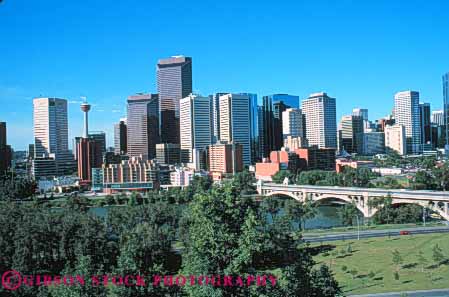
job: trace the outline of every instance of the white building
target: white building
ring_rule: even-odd
[[[316,145],[320,148],[337,148],[337,135],[336,112],[336,99],[329,97],[325,92],[311,94],[308,99],[302,100],[301,110],[305,117],[306,125],[306,137],[310,145]]]
[[[404,156],[407,152],[406,147],[406,134],[405,127],[401,125],[397,124],[396,125],[390,126],[386,126],[385,129],[385,147],[387,152],[391,150],[391,151],[395,151],[399,154]]]
[[[443,126],[444,124],[444,110],[435,110],[437,111],[432,111],[431,118],[431,120],[432,124],[436,124],[438,126]]]
[[[303,124],[302,113],[301,109],[295,108],[289,108],[282,112],[282,123],[283,139],[285,139],[289,136],[294,137],[303,137]]]
[[[230,142],[241,144],[243,147],[243,161],[244,165],[251,165],[251,143],[250,122],[251,118],[250,113],[250,96],[243,94],[228,94],[220,96],[220,140]]]
[[[198,150],[196,151],[205,150],[211,143],[211,130],[212,125],[210,99],[209,97],[203,97],[193,94],[180,100],[180,136],[181,162],[190,163],[194,161],[193,150]]]
[[[421,139],[420,117],[419,106],[419,92],[413,91],[403,91],[395,94],[395,108],[394,106],[395,122],[396,124],[404,126],[405,128],[407,151],[408,154],[417,154],[422,152]]]

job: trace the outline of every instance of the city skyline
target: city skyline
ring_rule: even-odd
[[[432,110],[443,109],[441,76],[449,71],[449,63],[445,55],[449,50],[449,40],[445,38],[448,26],[444,13],[449,5],[446,1],[436,1],[429,5],[417,3],[391,3],[384,1],[373,3],[355,3],[348,1],[337,3],[290,3],[289,9],[262,4],[228,2],[217,4],[204,13],[217,15],[217,22],[203,27],[192,15],[182,17],[155,34],[150,28],[168,16],[172,6],[181,13],[187,4],[177,3],[141,3],[132,7],[122,4],[104,8],[104,13],[98,15],[95,6],[80,10],[70,4],[62,7],[49,0],[38,4],[19,1],[4,1],[0,7],[0,31],[5,41],[2,45],[0,95],[0,120],[8,123],[8,141],[15,150],[25,150],[32,139],[32,99],[38,97],[55,97],[68,99],[69,140],[73,139],[82,129],[82,118],[79,111],[80,96],[86,96],[93,106],[90,123],[92,130],[106,131],[108,146],[113,145],[113,124],[126,115],[126,98],[137,92],[155,93],[157,89],[155,65],[158,59],[180,54],[193,58],[193,92],[206,96],[224,90],[234,93],[255,93],[259,99],[269,94],[284,93],[296,95],[302,100],[312,93],[324,91],[337,99],[337,120],[357,107],[368,108],[371,120],[385,116],[391,112],[395,93],[405,90],[418,90],[421,95],[421,101],[430,103]],[[228,45],[218,46],[225,39],[240,41],[239,50],[231,50]],[[243,18],[243,22],[220,21],[230,15]],[[323,16],[321,24],[308,25],[316,16]],[[76,17],[82,17],[82,23],[65,16],[74,11]],[[123,15],[129,15],[123,21],[125,25],[114,22]],[[313,44],[319,41],[328,43],[318,49]],[[52,22],[36,22],[51,15]],[[189,34],[184,36],[184,30],[178,30],[181,23]],[[149,13],[157,16],[153,19],[143,17]],[[246,13],[249,8],[253,12],[250,20]],[[286,41],[289,46],[276,46]],[[357,22],[357,28],[352,27],[353,22]],[[264,17],[273,21],[263,22]],[[149,25],[140,20],[147,19]]]

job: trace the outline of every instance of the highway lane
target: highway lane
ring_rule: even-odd
[[[384,230],[380,230],[360,231],[360,239],[374,238],[378,237],[401,236],[400,231],[408,231],[409,235],[427,234],[438,233],[449,233],[449,227],[441,226],[443,227],[437,226],[439,227],[421,227],[398,229]],[[335,234],[330,234],[319,236],[312,236],[304,235],[304,239],[306,242],[315,243],[331,241],[348,240],[357,240],[358,236],[357,232],[350,231],[352,232],[346,232]]]

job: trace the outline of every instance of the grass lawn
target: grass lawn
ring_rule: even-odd
[[[433,247],[438,244],[446,258],[449,258],[449,234],[426,234],[389,238],[382,238],[366,239],[358,241],[348,241],[334,242],[320,246],[322,251],[314,258],[319,264],[324,263],[330,266],[346,295],[376,293],[400,291],[421,290],[449,288],[449,264],[436,265],[432,258],[433,254]],[[393,250],[400,252],[403,262],[399,269],[399,280],[395,280],[394,275],[397,266],[393,264]],[[422,272],[422,266],[418,260],[418,251],[422,251],[427,263]],[[347,253],[349,244],[353,253]],[[320,247],[315,244],[310,247]],[[348,267],[344,272],[344,266]]]

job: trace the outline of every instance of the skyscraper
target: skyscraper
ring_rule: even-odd
[[[207,147],[211,144],[211,126],[212,122],[210,116],[210,104],[211,102],[209,97],[203,97],[192,94],[180,100],[180,123],[181,135],[180,133],[181,141],[181,158],[182,162],[189,163],[193,162],[193,150],[201,150],[205,152]]]
[[[420,126],[421,142],[423,145],[426,144],[428,145],[432,143],[432,139],[431,116],[431,111],[430,104],[428,103],[420,103],[419,106]]]
[[[11,165],[11,161],[12,153],[11,148],[7,143],[7,135],[6,122],[0,122],[0,175],[2,175]]]
[[[179,104],[181,99],[186,97],[192,93],[192,60],[190,57],[178,56],[159,60],[157,66],[157,87],[159,95],[159,102],[160,130],[161,142],[166,143],[180,143],[179,126]]]
[[[160,142],[159,127],[159,99],[158,94],[136,94],[138,95],[129,96],[127,103],[127,145],[128,155],[131,157],[137,157],[142,156],[144,160],[148,159],[152,159],[156,157],[156,144]]]
[[[251,129],[250,120],[250,99],[248,95],[234,94],[227,94],[220,97],[220,137],[222,141],[237,143],[243,145],[243,161],[244,165],[251,165],[251,154],[250,127]]]
[[[65,99],[51,98],[36,98],[33,100],[34,110],[34,117],[33,115],[34,125],[35,153],[35,157],[47,157],[51,154],[59,155],[61,153],[68,152],[68,129],[67,106],[67,102]]]
[[[449,72],[445,74],[444,74],[442,78],[443,86],[443,103],[444,117],[445,123],[444,121],[445,128],[446,148],[446,152],[449,152]]]
[[[363,154],[363,142],[364,124],[364,120],[362,116],[352,115],[347,116],[343,116],[340,123],[339,132],[339,149],[340,151],[344,150],[348,153],[353,154],[351,153]]]
[[[127,154],[127,120],[125,117],[124,119],[120,119],[120,121],[114,125],[114,153],[117,154],[123,155]]]
[[[251,162],[254,163],[261,158],[259,147],[260,149],[259,140],[259,123],[258,116],[259,114],[258,109],[257,94],[249,93],[240,93],[240,95],[248,96],[249,102],[250,127],[250,131],[251,153]]]
[[[294,137],[304,137],[303,134],[303,125],[302,112],[300,109],[296,108],[287,108],[282,114],[282,123],[283,139],[285,139],[289,136]]]
[[[432,111],[431,118],[431,123],[436,125],[439,126],[443,126],[445,122],[444,117],[444,110],[434,110],[436,111]]]
[[[228,94],[228,92],[223,92],[219,93],[215,93],[214,95],[209,95],[209,96],[211,100],[212,116],[213,122],[213,126],[212,143],[217,143],[220,139],[220,114],[219,101],[219,97],[223,95]]]
[[[313,93],[306,99],[302,101],[302,112],[305,116],[306,128],[306,138],[311,146],[315,145],[321,148],[337,148],[337,135],[336,112],[336,99],[328,96],[324,91],[320,93]]]
[[[259,125],[260,157],[268,157],[271,151],[278,150],[283,146],[283,135],[282,113],[289,108],[299,108],[299,97],[297,96],[285,94],[272,94],[274,95],[263,96],[262,101],[263,102],[262,109],[258,112],[261,118],[259,121],[260,125]]]
[[[407,154],[416,153],[421,153],[422,149],[420,122],[419,103],[419,92],[413,91],[403,91],[395,94],[395,108],[394,106],[395,120],[396,124],[403,125],[405,128],[407,147]]]
[[[34,141],[34,153],[35,157],[32,166],[32,170],[34,177],[38,179],[44,176],[49,176],[71,174],[76,166],[72,154],[68,149],[68,131],[67,102],[65,99],[51,98],[34,98],[33,103]],[[52,170],[45,170],[50,167]],[[44,160],[40,162],[39,158]]]
[[[352,112],[352,115],[356,116],[360,116],[361,117],[363,121],[368,121],[368,109],[358,108],[354,108]]]

